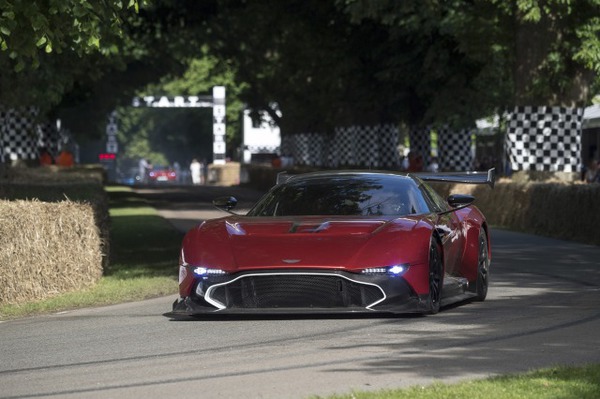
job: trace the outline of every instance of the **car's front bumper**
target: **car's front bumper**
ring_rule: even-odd
[[[215,313],[240,314],[256,313],[267,314],[305,313],[371,313],[375,312],[396,313],[422,313],[428,311],[427,296],[415,294],[408,283],[400,276],[380,275],[366,275],[337,271],[276,271],[263,272],[248,272],[232,275],[198,278],[193,287],[191,295],[174,301],[172,312],[165,314],[171,317],[197,315]]]

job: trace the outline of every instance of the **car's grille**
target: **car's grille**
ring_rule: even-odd
[[[364,308],[383,299],[384,295],[379,287],[350,280],[335,274],[282,274],[253,274],[241,277],[229,283],[213,288],[210,293],[210,298],[229,308],[350,308],[355,307]]]

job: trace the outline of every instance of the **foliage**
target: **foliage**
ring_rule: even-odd
[[[338,0],[356,21],[371,19],[388,26],[393,34],[402,35],[424,51],[416,60],[422,75],[416,91],[421,100],[427,102],[434,96],[427,109],[437,115],[442,115],[445,107],[454,112],[467,110],[471,107],[482,108],[523,105],[584,105],[590,98],[590,88],[600,67],[600,0],[577,1],[573,0],[517,0],[510,2],[491,0],[434,2],[381,0],[376,2],[364,0]],[[452,95],[467,99],[464,108],[452,110]],[[433,59],[440,69],[429,69]],[[396,54],[391,57],[405,59],[406,54]],[[460,89],[471,87],[471,93]],[[439,98],[441,107],[435,106]],[[449,52],[450,57],[442,57]]]
[[[161,89],[167,94],[207,93],[214,84],[226,85],[228,96],[228,149],[235,149],[241,140],[237,114],[244,104],[256,111],[266,110],[286,134],[300,132],[331,133],[334,127],[355,124],[398,123],[467,125],[476,119],[515,105],[585,105],[600,84],[600,0],[451,0],[447,1],[393,0],[252,0],[213,0],[186,2],[175,0],[86,1],[82,0],[12,1],[0,0],[2,11],[0,21],[0,105],[39,105],[43,111],[53,110],[76,134],[100,135],[107,115],[117,104],[126,105],[135,93]],[[153,129],[163,124],[157,118]]]
[[[18,72],[26,69],[28,65],[35,69],[40,66],[40,54],[71,52],[80,57],[97,52],[110,53],[116,51],[112,45],[115,36],[120,36],[123,11],[132,8],[138,10],[138,0],[129,0],[126,7],[122,0],[93,1],[81,0],[18,0],[14,1],[0,0],[1,11],[0,18],[0,50],[14,62],[14,70]]]
[[[393,96],[400,92],[374,78],[380,71],[377,61],[382,54],[379,43],[385,33],[372,23],[353,27],[346,15],[338,9],[332,1],[296,1],[278,2],[264,0],[251,2],[227,1],[227,12],[222,12],[212,22],[210,49],[221,61],[234,67],[236,83],[245,85],[239,95],[253,110],[266,110],[278,124],[284,134],[303,132],[329,133],[334,126],[389,118],[389,111],[394,105]]]
[[[36,105],[44,115],[54,106],[61,102],[66,93],[70,91],[78,81],[97,80],[109,66],[123,67],[123,61],[119,54],[122,38],[122,24],[124,19],[138,8],[138,0],[130,0],[126,5],[120,0],[98,1],[76,0],[56,0],[40,1],[20,0],[14,1],[0,0],[0,68],[3,72],[0,76],[0,103],[8,107]]]

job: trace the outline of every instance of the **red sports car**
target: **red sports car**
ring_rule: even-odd
[[[474,206],[472,196],[454,194],[444,200],[425,182],[429,180],[471,183],[486,183],[493,187],[493,170],[481,173],[472,172],[449,174],[404,174],[391,172],[347,171],[320,172],[288,176],[274,187],[245,215],[234,215],[206,221],[188,232],[183,241],[180,255],[179,296],[168,316],[189,316],[210,313],[335,313],[339,312],[436,313],[443,305],[471,298],[482,301],[487,297],[490,261],[489,229],[484,215]],[[231,213],[237,202],[232,196],[213,200],[214,205]]]
[[[165,182],[173,182],[177,181],[177,174],[175,170],[170,168],[165,168],[159,167],[150,171],[148,175],[150,182],[156,182],[154,183]]]

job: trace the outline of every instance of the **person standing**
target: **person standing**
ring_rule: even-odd
[[[51,155],[45,147],[41,147],[39,151],[39,162],[41,166],[48,166],[53,165],[54,161]]]
[[[56,160],[56,165],[63,167],[72,167],[74,164],[74,159],[73,155],[69,150],[65,149],[63,149],[59,155]]]
[[[138,171],[140,182],[144,184],[147,183],[148,179],[148,170],[150,166],[148,162],[145,158],[141,158],[139,161],[138,167]]]
[[[175,161],[173,164],[173,168],[176,174],[176,179],[177,183],[181,183],[182,179],[181,173],[181,169],[180,165],[178,161]]]
[[[598,164],[598,160],[592,159],[585,173],[584,178],[585,182],[588,183],[600,182],[600,169]]]
[[[191,161],[190,167],[190,171],[192,179],[192,183],[195,185],[198,185],[202,183],[202,166],[199,161],[195,158]]]

